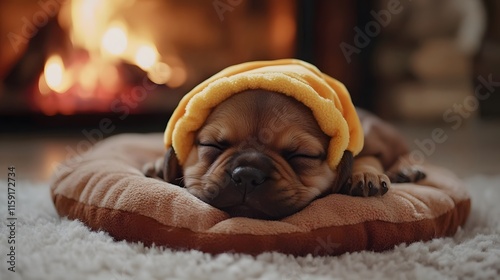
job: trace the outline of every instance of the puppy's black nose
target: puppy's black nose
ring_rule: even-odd
[[[263,183],[266,179],[266,173],[259,169],[252,167],[246,166],[240,167],[235,168],[232,173],[232,179],[236,184],[237,187],[245,188],[246,193],[252,192],[255,188]]]

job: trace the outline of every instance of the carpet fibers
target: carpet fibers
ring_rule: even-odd
[[[295,280],[318,279],[494,279],[500,277],[500,176],[476,176],[465,180],[472,197],[472,209],[468,222],[454,236],[406,245],[402,244],[389,251],[378,253],[365,251],[333,257],[296,257],[275,253],[264,253],[256,257],[230,253],[213,256],[196,251],[173,251],[167,248],[147,247],[136,243],[116,242],[104,232],[92,232],[80,222],[59,218],[54,209],[47,184],[35,184],[20,180],[16,183],[15,210],[10,217],[8,210],[8,201],[13,201],[13,197],[8,198],[7,181],[0,181],[3,191],[0,197],[0,215],[2,222],[0,233],[0,279],[103,279],[110,280],[133,279],[280,279]],[[318,246],[329,246],[327,240],[318,240]],[[11,216],[17,220],[8,220]]]

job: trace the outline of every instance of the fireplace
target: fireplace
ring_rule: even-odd
[[[15,57],[10,65],[3,66],[0,73],[3,78],[0,105],[3,129],[9,128],[21,130],[30,125],[34,128],[51,126],[56,128],[81,124],[89,125],[104,116],[108,116],[139,124],[156,123],[163,125],[182,96],[197,84],[223,68],[233,64],[256,59],[274,59],[295,56],[296,26],[296,3],[292,1],[182,1],[178,0],[160,1],[41,0],[37,1],[8,1],[0,3],[3,21],[14,24],[14,28],[10,28],[6,37]]]
[[[39,129],[61,130],[81,126],[93,126],[104,117],[113,119],[125,129],[132,130],[143,129],[156,131],[164,127],[169,115],[183,95],[200,82],[229,65],[247,61],[296,57],[311,62],[323,71],[345,83],[356,105],[375,111],[386,118],[440,120],[443,112],[455,102],[469,97],[479,75],[498,81],[498,61],[495,48],[498,43],[498,33],[494,23],[499,10],[495,1],[486,0],[479,2],[473,8],[447,9],[447,5],[457,5],[452,1],[415,3],[407,1],[396,7],[387,27],[376,29],[377,20],[394,1],[264,0],[136,0],[112,1],[85,0],[0,0],[0,131]],[[497,93],[479,104],[482,117],[499,115]],[[458,42],[474,42],[475,47],[465,53]],[[429,98],[430,108],[424,108],[414,101]],[[361,30],[367,45],[357,45]],[[449,44],[455,52],[448,51],[441,43]],[[461,26],[477,26],[459,32]],[[467,24],[466,18],[475,21],[474,25]],[[439,7],[444,14],[434,12]],[[455,41],[455,37],[468,39]],[[432,59],[433,54],[442,60]],[[487,20],[482,14],[487,12]]]

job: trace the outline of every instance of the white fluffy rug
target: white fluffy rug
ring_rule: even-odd
[[[472,196],[472,212],[467,224],[454,237],[397,246],[392,250],[381,253],[365,252],[346,254],[336,257],[294,257],[276,253],[264,253],[257,257],[233,254],[224,254],[213,256],[196,251],[177,252],[162,248],[147,248],[141,245],[124,242],[114,242],[106,233],[89,231],[82,223],[59,218],[54,210],[47,185],[17,181],[16,212],[17,221],[15,238],[16,272],[8,271],[7,255],[10,251],[8,242],[7,213],[7,182],[0,181],[3,189],[0,200],[0,214],[2,221],[0,236],[0,279],[104,279],[109,280],[132,279],[284,279],[295,280],[304,279],[455,279],[459,278],[492,279],[500,276],[500,177],[477,177],[466,180]]]

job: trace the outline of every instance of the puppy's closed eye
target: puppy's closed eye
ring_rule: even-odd
[[[313,154],[314,155],[308,154],[293,154],[289,156],[288,155],[287,160],[304,160],[302,159],[311,160],[323,160],[325,159],[324,155],[320,154],[319,155]]]
[[[222,151],[226,149],[229,145],[228,143],[224,141],[220,142],[217,142],[213,141],[211,142],[207,141],[203,141],[205,142],[198,141],[198,146],[214,148]]]
[[[229,145],[225,142],[221,142],[221,143],[213,141],[198,141],[197,145],[200,151],[200,154],[201,158],[205,158],[211,161],[213,161],[221,154],[226,150]]]
[[[318,154],[316,153],[303,153],[299,152],[301,153],[294,153],[288,154],[285,158],[287,161],[296,172],[300,172],[312,168],[319,166],[326,157],[323,153]]]

